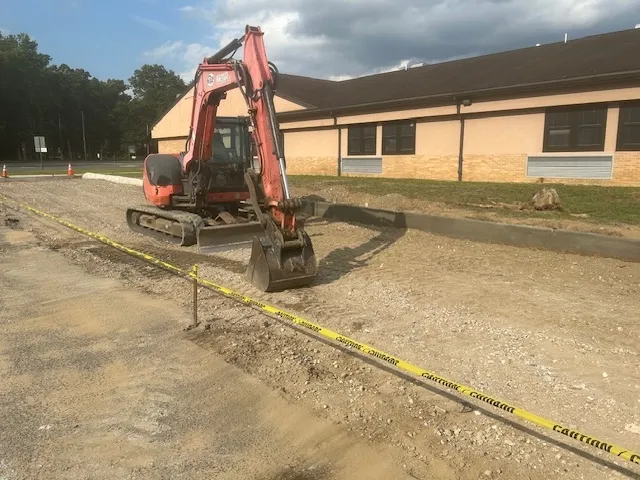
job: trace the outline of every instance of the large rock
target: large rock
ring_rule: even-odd
[[[545,187],[534,195],[531,201],[534,209],[537,210],[563,210],[557,191],[553,188]]]

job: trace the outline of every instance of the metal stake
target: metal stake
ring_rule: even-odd
[[[193,278],[193,320],[192,327],[194,328],[198,326],[197,306],[198,284],[198,266],[194,265],[192,268]]]

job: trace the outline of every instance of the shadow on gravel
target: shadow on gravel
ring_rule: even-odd
[[[440,389],[435,386],[422,381],[418,378],[397,370],[379,362],[367,355],[360,352],[335,343],[327,339],[314,335],[305,328],[286,322],[282,322],[304,335],[337,349],[370,365],[404,380],[435,394],[439,395],[459,404],[461,408],[460,413],[466,413],[471,414],[475,410],[498,422],[511,427],[527,435],[534,437],[579,456],[586,460],[610,469],[634,480],[640,480],[640,474],[624,466],[617,465],[606,458],[600,458],[591,453],[582,450],[576,446],[566,443],[554,436],[544,433],[500,415],[494,410],[489,410],[482,405],[469,402],[452,392]]]
[[[379,233],[376,236],[358,246],[338,248],[332,251],[321,260],[318,267],[319,273],[315,285],[331,283],[353,271],[366,266],[372,258],[390,247],[407,232],[406,216],[401,212],[392,212],[382,215],[374,215],[349,205],[333,204],[319,215],[310,217],[305,223],[310,225],[327,224],[339,221],[375,230]],[[310,202],[326,202],[324,198],[314,195],[302,197],[303,200]]]
[[[328,473],[325,468],[319,469],[315,469],[315,468],[303,470],[291,468],[287,468],[274,475],[262,478],[259,480],[323,480],[328,478]]]

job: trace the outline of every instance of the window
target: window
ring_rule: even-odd
[[[620,112],[617,137],[617,150],[624,151],[640,151],[640,102],[635,102],[620,105]]]
[[[604,147],[607,110],[607,106],[597,105],[599,106],[590,106],[566,108],[556,108],[550,109],[546,112],[543,152],[596,151],[603,151]]]
[[[374,124],[367,124],[365,125],[358,125],[349,127],[348,132],[348,155],[376,155],[376,132],[377,126]]]
[[[415,122],[411,121],[404,121],[400,122],[394,122],[383,125],[382,151],[383,155],[400,154],[411,155],[415,154]]]

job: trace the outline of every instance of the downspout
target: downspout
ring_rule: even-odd
[[[461,112],[461,104],[459,100],[456,106],[457,110],[457,114],[460,120],[460,133],[459,144],[458,167],[458,181],[462,181],[463,171],[463,158],[464,158],[463,154],[464,150],[463,151],[464,143],[464,135],[465,119]]]
[[[337,117],[333,114],[334,127],[338,127],[338,147],[337,168],[337,175],[341,177],[341,134],[342,130],[338,125],[337,121]]]

